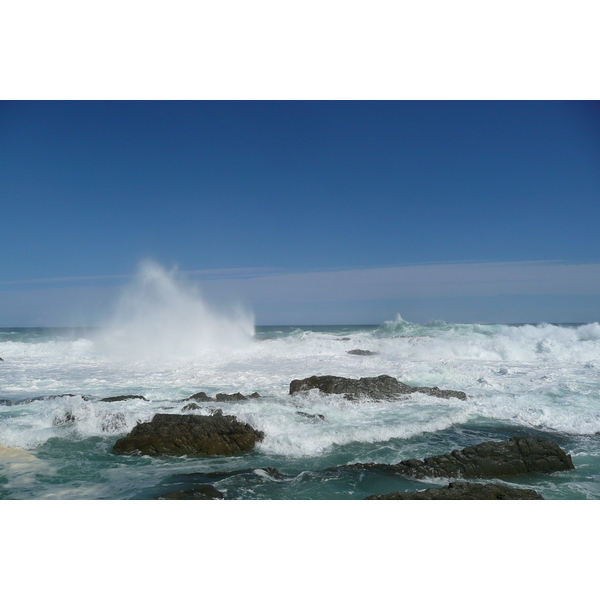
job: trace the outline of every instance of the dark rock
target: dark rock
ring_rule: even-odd
[[[119,413],[110,414],[105,416],[101,424],[101,430],[108,433],[113,433],[124,428],[126,426],[126,422],[125,415],[119,412]]]
[[[255,392],[248,396],[249,399],[253,399],[261,397],[259,393],[257,392]]]
[[[214,398],[210,397],[204,392],[199,392],[185,399],[185,401],[214,401]]]
[[[342,337],[344,338],[340,338],[339,341],[349,341],[352,339],[349,337]]]
[[[4,360],[4,359],[0,357],[0,362],[3,362]]]
[[[543,500],[542,496],[533,489],[521,489],[495,484],[485,484],[461,482],[451,482],[448,486],[441,488],[432,488],[419,491],[405,492],[394,492],[387,494],[373,495],[366,498],[366,500]]]
[[[232,416],[225,416],[221,413],[210,416],[166,414],[156,414],[151,422],[138,424],[126,437],[117,440],[113,448],[114,454],[166,455],[170,456],[197,455],[228,455],[251,450],[257,442],[263,439],[264,433],[256,430]]]
[[[193,402],[182,407],[182,412],[186,412],[188,411],[200,409],[200,406],[197,404]]]
[[[323,420],[325,420],[325,416],[321,414],[312,414],[300,411],[296,411],[296,414],[309,418],[316,420],[318,419]]]
[[[232,401],[245,400],[248,398],[247,397],[239,392],[237,392],[233,394],[228,394],[220,393],[216,394],[216,401]]]
[[[273,467],[264,467],[266,468],[258,469],[258,471],[263,471],[269,475],[271,477],[278,480],[282,480],[286,476],[277,469]]]
[[[68,411],[62,415],[58,415],[53,418],[52,425],[54,426],[58,426],[62,425],[76,421],[76,419],[73,414],[69,411]]]
[[[551,473],[557,471],[575,469],[571,459],[554,441],[536,437],[512,437],[509,441],[487,442],[468,447],[462,450],[454,450],[450,453],[426,458],[422,461],[414,459],[407,460],[391,465],[384,465],[373,463],[363,463],[349,465],[345,468],[357,469],[381,470],[398,475],[416,478],[436,477],[455,478],[472,478],[512,476],[530,473]]]
[[[378,354],[377,352],[373,352],[368,350],[354,349],[349,351],[346,353],[353,355],[366,356],[370,356]]]
[[[140,399],[144,401],[148,401],[144,396],[138,395],[121,395],[119,396],[109,397],[101,399],[100,401],[105,402],[112,402],[123,401],[131,399]]]
[[[213,486],[209,484],[204,484],[192,490],[182,490],[169,493],[159,496],[155,499],[162,500],[211,500],[224,499],[225,497],[223,493],[218,490]]]
[[[354,379],[326,375],[328,376],[314,376],[301,380],[293,380],[290,384],[290,394],[313,389],[317,389],[326,394],[344,394],[347,399],[353,400],[363,396],[378,400],[391,399],[413,393],[418,392],[433,396],[446,398],[455,397],[462,400],[466,400],[466,395],[463,391],[441,390],[436,387],[431,388],[425,387],[411,387],[388,375],[381,375],[377,377]]]

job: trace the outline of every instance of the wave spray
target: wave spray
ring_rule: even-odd
[[[254,336],[254,315],[240,306],[225,311],[209,306],[203,298],[197,285],[182,278],[175,268],[169,272],[153,261],[144,261],[140,266],[131,284],[125,288],[118,302],[114,315],[105,326],[97,341],[99,348],[106,353],[135,360],[139,359],[191,357],[214,351],[239,349],[247,346]]]

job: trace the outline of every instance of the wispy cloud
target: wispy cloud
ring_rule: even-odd
[[[371,300],[394,298],[479,297],[507,294],[516,295],[567,295],[600,294],[600,264],[565,264],[553,261],[524,262],[464,263],[429,264],[347,270],[286,273],[271,273],[252,277],[241,281],[233,279],[214,282],[209,287],[222,292],[241,293],[251,301],[276,302]]]

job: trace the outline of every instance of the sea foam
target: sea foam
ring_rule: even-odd
[[[204,299],[198,286],[187,280],[175,269],[168,272],[161,266],[151,261],[142,263],[132,283],[125,288],[119,300],[112,318],[104,324],[102,333],[96,339],[98,349],[103,353],[127,359],[155,359],[168,360],[175,357],[198,356],[207,352],[238,349],[248,346],[254,336],[254,317],[252,313],[238,305],[227,310],[212,306]]]

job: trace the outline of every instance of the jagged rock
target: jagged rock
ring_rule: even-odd
[[[450,390],[441,390],[436,387],[415,387],[409,386],[388,375],[381,375],[377,377],[369,377],[354,379],[327,375],[325,376],[314,376],[301,380],[293,380],[290,384],[290,394],[313,389],[317,389],[326,394],[344,394],[347,399],[353,400],[363,396],[378,400],[391,399],[417,392],[437,397],[448,398],[453,397],[463,400],[467,398],[465,392]]]
[[[76,419],[72,412],[68,411],[63,414],[55,416],[53,419],[52,424],[54,426],[58,426],[63,425],[67,423],[74,422]]]
[[[126,421],[124,413],[117,412],[119,413],[110,414],[105,416],[101,424],[101,430],[108,433],[112,433],[122,429],[126,426]]]
[[[247,397],[239,392],[237,392],[233,394],[228,394],[220,393],[216,394],[216,401],[232,401],[245,400],[248,398]]]
[[[557,471],[575,469],[571,459],[554,441],[537,437],[513,437],[506,441],[485,442],[446,454],[426,458],[422,460],[412,459],[389,465],[373,463],[357,463],[341,468],[381,470],[398,475],[416,478],[442,477],[447,478],[475,478],[513,476],[528,473],[551,473]]]
[[[228,455],[251,450],[257,442],[263,439],[264,433],[256,430],[249,425],[241,422],[232,416],[224,416],[222,412],[209,416],[166,414],[155,414],[151,422],[138,424],[126,437],[117,440],[113,448],[115,454],[167,455],[172,456],[195,455]]]
[[[368,350],[356,349],[354,349],[349,351],[346,353],[353,355],[366,356],[370,356],[378,354],[377,352],[373,352]]]
[[[200,406],[197,404],[193,402],[182,407],[182,412],[186,412],[188,411],[200,409]]]
[[[116,396],[104,398],[99,401],[106,402],[114,402],[123,401],[131,399],[139,399],[144,401],[148,401],[144,396],[138,395],[119,395],[121,396]]]
[[[213,486],[209,484],[204,484],[192,490],[181,490],[164,494],[157,497],[158,500],[211,500],[224,499],[225,497],[223,493],[218,490]]]
[[[256,392],[255,392],[249,396],[245,396],[239,392],[232,394],[218,393],[215,398],[209,396],[204,392],[199,392],[185,399],[184,401],[200,401],[213,402],[217,401],[221,402],[230,401],[236,401],[257,398],[261,396]]]
[[[325,420],[325,416],[321,414],[312,414],[301,411],[296,411],[296,414],[309,418],[316,420],[318,419],[323,420]]]
[[[365,500],[543,500],[542,496],[533,489],[521,489],[495,484],[485,484],[461,482],[451,482],[448,486],[441,488],[431,488],[419,491],[403,492],[394,492],[387,494],[371,495]]]
[[[204,392],[199,392],[197,393],[192,395],[184,400],[185,401],[214,401],[214,398],[210,397]]]

